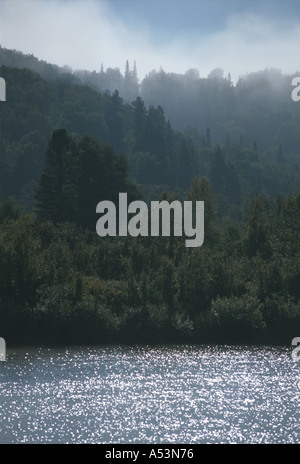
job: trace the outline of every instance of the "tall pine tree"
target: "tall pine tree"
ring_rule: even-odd
[[[36,207],[37,215],[40,220],[50,219],[55,223],[65,220],[73,220],[75,212],[74,205],[76,203],[73,179],[75,158],[76,156],[76,144],[72,137],[67,132],[64,128],[54,131],[48,145],[45,162],[45,167],[41,175],[39,185],[36,192]]]

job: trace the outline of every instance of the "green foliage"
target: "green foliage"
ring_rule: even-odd
[[[54,131],[48,145],[44,170],[42,172],[36,194],[36,204],[37,216],[40,221],[50,220],[56,223],[64,221],[76,222],[80,225],[91,230],[95,228],[96,220],[96,206],[99,201],[105,200],[118,201],[118,192],[128,192],[128,200],[131,201],[139,197],[138,188],[127,179],[129,169],[125,158],[121,155],[117,156],[109,145],[102,145],[90,136],[84,136],[77,144],[65,129]]]
[[[48,198],[52,188],[60,190],[60,194],[52,197],[54,204],[62,201],[62,208],[70,207],[70,220],[72,207],[64,204],[71,195],[70,186],[72,182],[70,176],[74,175],[73,162],[79,156],[77,167],[91,169],[97,158],[102,172],[108,173],[107,156],[101,162],[98,148],[94,148],[97,141],[102,147],[102,152],[108,151],[108,145],[112,146],[114,152],[126,157],[129,167],[123,158],[109,157],[120,167],[114,166],[121,176],[124,170],[128,173],[130,165],[131,175],[138,183],[153,184],[161,184],[186,187],[192,178],[195,153],[193,147],[182,134],[175,134],[166,118],[161,106],[146,108],[140,96],[131,103],[124,103],[117,90],[111,95],[97,92],[86,86],[80,85],[80,81],[70,75],[66,80],[67,73],[57,73],[57,79],[44,79],[38,74],[26,69],[9,68],[2,65],[0,72],[7,82],[8,93],[6,103],[0,107],[1,124],[0,129],[0,200],[12,195],[29,210],[32,205],[34,187],[40,176],[43,168],[43,190],[48,189]],[[38,200],[42,204],[47,202],[40,191]],[[82,151],[91,153],[83,160],[81,156]],[[108,183],[110,179],[104,176],[104,180]],[[53,207],[49,199],[49,209]],[[93,143],[88,137],[94,138]]]
[[[245,343],[253,341],[253,335],[255,334],[257,340],[260,331],[265,327],[262,311],[262,305],[258,298],[249,294],[245,294],[240,297],[234,296],[223,298],[219,297],[212,301],[211,307],[212,319],[213,323],[215,322],[217,330],[221,332],[221,339],[226,342],[227,340],[232,341]]]
[[[146,190],[164,185],[170,190],[177,188],[187,189],[193,177],[207,177],[215,194],[219,218],[229,217],[240,223],[249,198],[261,194],[274,199],[278,194],[287,195],[295,191],[300,182],[299,151],[299,105],[293,105],[290,96],[290,79],[273,70],[269,70],[241,78],[234,87],[228,78],[223,76],[200,78],[199,73],[193,71],[182,75],[154,72],[145,77],[138,90],[136,68],[132,72],[127,63],[124,78],[118,69],[90,73],[82,71],[71,74],[71,70],[50,65],[33,57],[0,48],[0,62],[7,65],[1,67],[1,74],[7,81],[7,100],[0,108],[0,200],[12,195],[28,211],[32,210],[34,191],[44,165],[44,154],[52,132],[62,127],[77,141],[87,134],[102,144],[109,144],[117,154],[123,154],[128,162],[132,179]]]
[[[132,72],[127,63],[124,79],[119,70],[72,74],[47,64],[0,48],[0,56],[10,67],[1,66],[0,72],[7,82],[7,101],[0,105],[0,240],[0,309],[1,335],[11,343],[96,343],[135,342],[290,343],[300,329],[300,226],[299,159],[299,106],[290,104],[290,81],[274,71],[253,74],[239,80],[235,87],[218,69],[203,79],[194,71],[181,75],[151,72],[143,81],[138,96],[136,68]],[[117,202],[119,192],[128,192],[129,202],[140,197],[141,190],[147,202],[154,200],[205,201],[205,234],[203,247],[193,249],[185,247],[184,237],[98,237],[95,231],[97,203],[103,199]],[[31,215],[35,187],[37,218]],[[35,72],[14,67],[28,63]],[[276,82],[277,94],[270,82]]]
[[[49,143],[46,154],[45,167],[41,175],[39,186],[36,193],[37,207],[37,213],[40,220],[44,220],[48,219],[56,223],[66,220],[70,220],[74,219],[74,199],[76,203],[76,193],[74,190],[74,182],[73,167],[75,163],[76,155],[75,151],[76,147],[75,143],[70,135],[63,129],[54,131]]]
[[[288,343],[294,336],[300,326],[299,285],[299,194],[271,203],[259,198],[253,200],[249,206],[245,227],[239,228],[228,221],[218,227],[212,222],[213,240],[208,240],[201,248],[185,249],[183,237],[101,237],[70,222],[54,223],[48,220],[37,224],[31,216],[22,215],[15,217],[9,212],[7,219],[0,224],[0,315],[3,322],[3,335],[15,342],[57,343],[158,342]],[[196,199],[200,189],[209,194],[210,190],[206,179],[194,180],[187,197]],[[249,252],[250,240],[256,240],[257,236],[253,231],[260,230],[265,239],[257,253]],[[165,193],[161,198],[175,199],[176,195]],[[208,203],[214,212],[213,198],[208,195]],[[265,243],[269,244],[266,254]]]
[[[5,200],[0,204],[0,223],[2,223],[11,219],[14,220],[18,219],[19,215],[20,217],[20,212],[18,206],[9,198]]]

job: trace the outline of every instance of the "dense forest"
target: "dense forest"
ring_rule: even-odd
[[[190,70],[184,75],[153,71],[139,83],[136,68],[132,72],[126,62],[124,77],[118,69],[95,72],[79,71],[72,73],[70,67],[59,68],[26,55],[0,48],[0,75],[7,80],[7,102],[0,107],[1,134],[0,183],[0,199],[13,197],[29,211],[33,205],[33,196],[44,161],[47,143],[54,129],[64,128],[78,139],[84,135],[95,137],[99,142],[110,144],[116,152],[125,156],[130,167],[130,177],[140,188],[144,196],[149,200],[164,190],[181,189],[182,195],[194,177],[207,177],[212,185],[220,215],[240,222],[249,198],[261,193],[274,200],[278,194],[287,195],[295,191],[300,184],[300,134],[298,129],[300,106],[291,99],[291,76],[284,76],[277,70],[267,70],[242,77],[234,86],[229,76],[224,77],[221,70],[215,70],[206,78],[200,78],[197,70]]]
[[[300,134],[298,129],[300,105],[291,100],[291,76],[283,76],[279,71],[268,70],[242,77],[235,85],[219,70],[215,70],[206,78],[202,78],[197,70],[190,70],[184,75],[153,71],[139,83],[136,66],[131,71],[127,61],[124,75],[117,69],[90,73],[57,67],[22,54],[0,48],[0,76],[6,79],[8,101],[0,103],[0,298],[1,336],[11,343],[97,343],[134,342],[289,343],[300,328]],[[118,192],[127,192],[129,199],[194,201],[201,200],[205,202],[205,237],[203,247],[186,249],[183,237],[99,237],[96,233],[96,206],[102,199],[117,202]]]

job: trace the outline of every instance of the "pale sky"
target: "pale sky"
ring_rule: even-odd
[[[230,72],[233,80],[246,73],[275,67],[286,73],[292,73],[300,70],[300,0],[95,0],[0,0],[0,45],[7,48],[19,50],[60,66],[68,65],[75,69],[99,70],[102,62],[105,69],[118,67],[124,73],[126,59],[132,65],[136,61],[139,79],[155,68],[158,72],[161,66],[166,72],[182,73],[194,67],[199,70],[200,76],[205,77],[214,68],[221,67],[226,74]]]

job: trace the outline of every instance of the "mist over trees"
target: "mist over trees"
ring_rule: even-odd
[[[267,70],[241,77],[236,84],[218,68],[204,78],[194,68],[182,75],[153,70],[139,83],[137,65],[125,62],[123,74],[116,68],[89,72],[57,67],[28,56],[0,48],[0,74],[7,83],[7,101],[0,104],[0,318],[3,328],[1,335],[15,342],[101,343],[138,342],[288,343],[295,334],[295,327],[300,327],[299,291],[300,133],[300,105],[291,100],[291,76],[285,76],[276,70]],[[184,247],[184,237],[98,237],[95,231],[97,202],[104,200],[117,201],[119,192],[128,192],[129,199],[194,201],[201,200],[205,202],[205,236],[203,247],[191,250]]]
[[[28,209],[32,207],[35,188],[43,165],[46,148],[53,130],[63,127],[78,139],[86,134],[96,138],[100,143],[110,144],[116,152],[125,156],[130,168],[130,178],[137,183],[148,200],[156,192],[166,189],[186,189],[194,177],[206,176],[213,186],[220,215],[240,220],[249,197],[262,193],[272,198],[279,194],[286,195],[298,188],[300,176],[299,162],[300,138],[298,127],[300,106],[291,100],[291,76],[284,76],[278,70],[267,70],[240,78],[236,85],[219,69],[214,70],[204,79],[197,69],[189,70],[183,75],[154,70],[139,83],[136,63],[125,63],[124,71],[101,68],[99,72],[76,71],[72,74],[68,68],[59,68],[23,54],[0,48],[0,62],[14,67],[1,66],[0,73],[9,82],[7,102],[0,107],[1,121],[1,168],[0,198],[14,197]],[[36,73],[14,66],[36,69]]]

